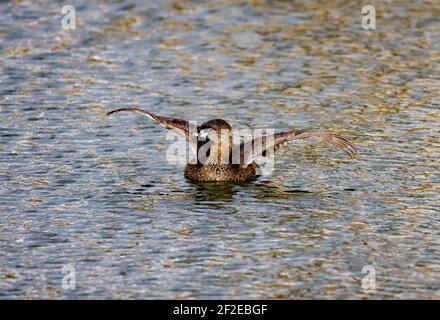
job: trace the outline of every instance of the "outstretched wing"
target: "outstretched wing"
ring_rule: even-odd
[[[119,108],[111,111],[107,113],[107,117],[108,116],[115,113],[124,111],[127,112],[132,112],[140,114],[149,118],[158,124],[162,127],[175,132],[183,137],[190,143],[192,147],[196,150],[197,148],[193,143],[197,144],[197,138],[192,137],[191,134],[197,135],[197,128],[194,124],[194,128],[191,129],[189,121],[181,119],[159,116],[153,113],[144,110],[139,108]]]
[[[283,145],[291,141],[309,138],[314,138],[320,141],[322,141],[340,148],[352,158],[357,154],[357,150],[353,144],[347,139],[338,135],[324,132],[306,131],[302,131],[292,130],[292,131],[277,133],[272,136],[262,136],[241,144],[240,149],[242,155],[243,163],[247,165],[253,162],[257,156],[265,155],[266,152],[272,148],[276,150]]]

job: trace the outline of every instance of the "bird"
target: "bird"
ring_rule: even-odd
[[[186,120],[161,116],[144,110],[140,108],[119,108],[108,112],[107,116],[121,112],[133,112],[147,117],[165,129],[171,130],[181,136],[190,144],[196,155],[196,159],[186,164],[184,175],[187,179],[197,182],[236,182],[253,180],[261,175],[261,170],[255,159],[260,156],[267,156],[271,152],[279,149],[290,141],[313,138],[341,149],[353,159],[357,153],[357,149],[351,141],[339,135],[328,132],[293,130],[275,133],[273,135],[263,134],[246,141],[233,144],[233,130],[230,124],[222,119],[213,119],[205,122],[198,126]]]

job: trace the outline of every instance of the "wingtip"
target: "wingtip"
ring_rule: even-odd
[[[351,141],[343,137],[338,135],[334,135],[331,143],[343,150],[351,159],[355,159],[358,153],[357,149]]]
[[[127,109],[121,108],[117,108],[119,109],[114,109],[106,113],[106,116],[108,116],[114,113],[115,113],[126,110]]]

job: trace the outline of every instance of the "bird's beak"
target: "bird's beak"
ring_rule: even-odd
[[[208,136],[209,133],[208,130],[201,130],[198,134],[199,140],[205,141]]]

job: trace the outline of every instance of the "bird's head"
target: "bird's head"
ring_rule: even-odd
[[[219,119],[214,119],[204,123],[198,128],[199,154],[199,159],[205,155],[207,156],[207,161],[210,162],[228,161],[232,146],[232,137],[231,132],[232,128],[225,120]],[[216,150],[215,153],[211,151]]]
[[[214,119],[203,123],[199,128],[198,132],[200,136],[205,136],[205,137],[209,135],[209,133],[214,132],[218,135],[221,134],[222,130],[227,132],[232,130],[231,126],[225,120],[221,119]]]

